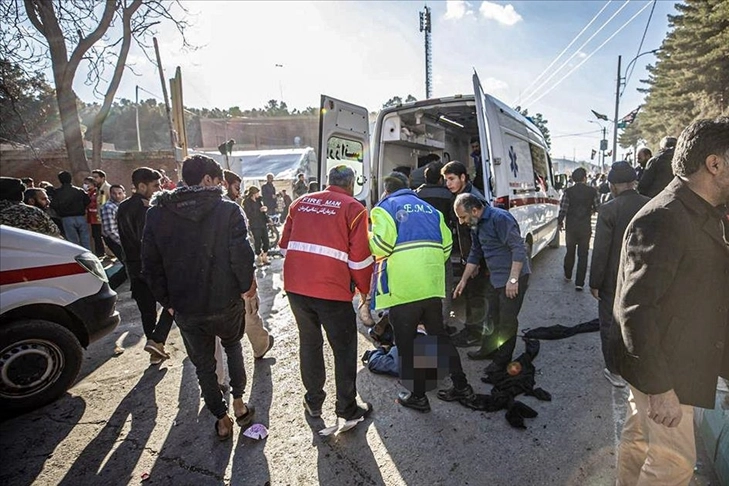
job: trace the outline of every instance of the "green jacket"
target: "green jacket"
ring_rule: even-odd
[[[445,294],[445,263],[450,256],[452,245],[452,236],[442,214],[432,206],[419,198],[412,190],[402,189],[384,198],[371,212],[372,230],[370,237],[370,248],[376,260],[373,282],[373,306],[377,310],[430,298],[443,298]]]

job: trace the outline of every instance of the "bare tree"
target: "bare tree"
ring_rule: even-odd
[[[66,148],[72,172],[77,180],[89,172],[89,166],[84,147],[78,108],[78,100],[73,88],[73,83],[81,65],[88,68],[85,83],[94,87],[95,94],[103,94],[103,102],[90,128],[90,136],[93,144],[92,159],[96,167],[101,162],[102,128],[124,73],[129,52],[135,42],[146,54],[157,25],[164,21],[172,21],[182,35],[183,45],[189,48],[184,35],[187,11],[179,1],[147,0],[106,0],[102,3],[91,0],[4,0],[0,4],[0,57],[14,61],[30,72],[48,67],[48,59],[53,73],[56,95]],[[104,73],[112,69],[111,78],[107,80]],[[175,10],[181,12],[178,19]]]

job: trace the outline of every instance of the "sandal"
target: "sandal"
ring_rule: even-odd
[[[230,439],[232,436],[233,431],[232,424],[232,420],[227,414],[225,417],[226,419],[227,417],[230,422],[230,428],[228,433],[224,435],[221,435],[219,431],[218,424],[219,426],[219,420],[216,420],[214,424],[215,432],[216,436],[218,440],[223,441]]]
[[[246,413],[236,417],[236,422],[240,427],[245,428],[249,427],[252,424],[255,412],[255,408],[247,404],[246,405]]]

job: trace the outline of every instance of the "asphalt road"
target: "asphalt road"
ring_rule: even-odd
[[[204,409],[193,368],[185,354],[177,328],[173,328],[167,347],[173,358],[159,367],[148,367],[138,312],[125,283],[120,289],[121,325],[113,334],[89,347],[78,383],[62,399],[42,409],[0,423],[0,485],[54,484],[237,485],[402,485],[614,485],[617,440],[625,410],[625,391],[613,388],[600,373],[603,367],[598,333],[582,334],[561,341],[545,341],[535,362],[537,386],[551,392],[552,402],[541,402],[531,397],[519,398],[540,414],[527,422],[527,430],[511,428],[502,413],[474,412],[455,403],[443,403],[430,393],[432,412],[426,415],[402,408],[394,402],[400,388],[396,379],[372,374],[362,367],[357,377],[360,396],[374,405],[374,415],[353,430],[335,437],[320,438],[317,431],[333,423],[333,373],[329,375],[323,421],[306,419],[301,403],[303,389],[299,377],[297,329],[281,289],[280,259],[258,273],[262,315],[276,337],[276,344],[266,359],[254,363],[248,342],[244,339],[249,385],[246,396],[257,409],[256,421],[268,426],[271,435],[263,441],[250,440],[237,431],[233,441],[219,442],[213,437],[213,417]],[[574,325],[597,317],[597,304],[588,292],[578,292],[560,276],[564,248],[543,251],[533,262],[533,273],[520,318],[520,329],[558,324]],[[465,371],[478,393],[487,393],[490,387],[479,380],[486,362],[469,361],[462,350]],[[699,466],[693,484],[718,484],[700,450]],[[360,354],[372,346],[362,333],[359,344]],[[116,344],[127,349],[120,356],[113,355]],[[331,352],[325,345],[328,366],[331,371]],[[524,348],[520,342],[516,354]]]

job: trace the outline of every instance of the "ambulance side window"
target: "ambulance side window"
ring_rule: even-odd
[[[549,173],[547,163],[547,156],[545,151],[540,146],[529,143],[534,174],[534,181],[536,189],[546,191],[549,185]]]
[[[363,171],[364,167],[363,163],[364,157],[363,152],[364,148],[361,142],[346,139],[335,136],[328,138],[327,149],[327,158],[326,173],[328,174],[331,169],[338,166],[343,165],[350,167],[355,173],[355,187],[354,194],[358,194],[364,183]],[[322,188],[326,185],[322,183]]]

